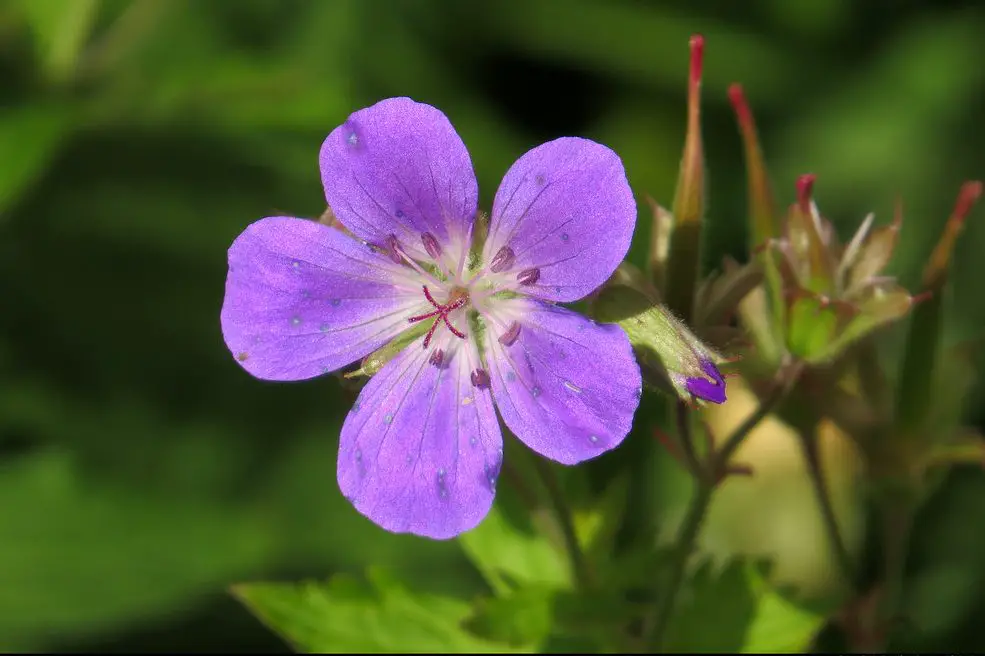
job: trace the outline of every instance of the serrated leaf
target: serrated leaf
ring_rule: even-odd
[[[276,583],[250,583],[234,586],[232,593],[264,623],[302,653],[360,653],[373,652],[396,653],[426,652],[501,653],[510,651],[508,646],[474,636],[461,626],[471,611],[466,602],[449,597],[412,592],[380,571],[370,571],[367,582],[339,575],[328,582]]]

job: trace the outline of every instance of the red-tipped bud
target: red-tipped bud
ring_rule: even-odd
[[[700,35],[694,35],[690,41],[690,62],[688,88],[687,131],[674,203],[672,211],[677,222],[698,222],[702,219],[704,200],[704,160],[700,121],[700,91],[703,66],[704,38]]]
[[[692,312],[700,259],[701,223],[704,212],[705,181],[704,176],[704,159],[700,120],[700,91],[703,62],[704,38],[698,34],[690,39],[690,63],[688,89],[687,131],[672,210],[674,226],[669,249],[665,284],[667,289],[668,301],[672,308],[682,316],[689,318]]]
[[[816,177],[814,174],[804,174],[799,177],[796,182],[797,196],[797,203],[800,210],[805,214],[811,215],[811,203],[813,192],[813,188]]]
[[[776,236],[775,204],[769,182],[765,164],[758,138],[755,122],[742,86],[736,83],[731,85],[728,90],[728,96],[736,116],[745,151],[748,184],[751,237],[754,244],[761,244]]]
[[[773,242],[777,236],[776,207],[757,133],[755,122],[742,86],[733,83],[728,90],[728,97],[735,113],[744,147],[748,190],[748,213],[750,244],[751,251]],[[782,297],[783,281],[776,262],[771,252],[756,254],[762,265],[768,294],[771,320],[767,330],[759,332],[758,345],[762,353],[775,355],[779,352],[776,346],[785,324],[785,309]]]
[[[696,34],[691,37],[689,44],[691,52],[689,81],[690,89],[694,92],[700,84],[702,75],[703,61],[704,39],[702,35]]]

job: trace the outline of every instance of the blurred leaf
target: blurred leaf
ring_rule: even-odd
[[[614,551],[617,534],[626,514],[627,502],[630,486],[630,478],[624,475],[615,478],[590,507],[575,509],[573,518],[579,541],[584,546],[586,553],[596,556],[592,560],[608,559]]]
[[[31,183],[41,176],[72,127],[73,115],[71,106],[40,101],[15,108],[0,110],[0,163],[0,222],[4,219],[7,211],[18,199]]]
[[[33,33],[38,55],[49,77],[55,81],[63,81],[73,72],[99,10],[100,0],[73,0],[69,2],[61,2],[57,0],[19,0],[18,6]]]
[[[521,647],[534,651],[539,651],[551,632],[554,621],[554,607],[556,591],[549,588],[537,586],[521,587],[505,596],[480,600],[477,605],[474,615],[469,619],[467,626],[478,635],[517,647]]]
[[[418,652],[503,653],[509,651],[508,647],[473,636],[460,626],[470,613],[469,604],[450,597],[414,594],[379,571],[370,570],[368,584],[345,576],[337,576],[327,583],[255,583],[235,585],[232,593],[269,627],[280,634],[296,649],[305,653],[359,653],[374,652],[405,653]]]
[[[268,556],[272,537],[265,527],[229,507],[195,498],[136,494],[126,488],[93,484],[78,475],[71,459],[64,452],[46,451],[0,466],[0,582],[0,646],[15,650],[44,649],[64,633],[95,634],[159,615],[192,609],[196,598],[204,601],[209,593],[260,565]]]
[[[710,560],[702,563],[690,578],[681,594],[680,602],[669,628],[666,646],[670,652],[782,653],[803,652],[824,623],[824,617],[793,604],[771,588],[764,578],[761,565],[751,561],[734,559],[718,572]]]

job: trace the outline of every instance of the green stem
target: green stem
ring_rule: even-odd
[[[879,617],[879,626],[883,628],[879,635],[881,644],[877,646],[878,650],[884,652],[888,646],[892,632],[900,616],[900,612],[909,540],[913,521],[913,505],[906,500],[887,502],[883,510],[884,534],[884,567],[883,594]]]
[[[715,487],[706,480],[696,480],[697,488],[692,497],[682,524],[679,529],[674,549],[670,577],[666,582],[665,590],[654,611],[644,626],[644,636],[645,644],[653,646],[656,651],[660,651],[666,638],[666,632],[675,609],[676,601],[686,573],[688,560],[696,547],[697,539],[707,514]]]
[[[787,371],[782,369],[770,394],[762,400],[756,410],[731,434],[722,447],[710,458],[704,475],[696,479],[697,489],[689,504],[685,517],[676,537],[670,576],[653,614],[644,619],[643,638],[647,646],[651,646],[660,652],[666,639],[666,634],[685,575],[689,558],[696,548],[697,539],[706,517],[715,489],[733,454],[756,426],[780,404],[799,377],[800,365],[796,364]],[[685,421],[684,426],[688,431],[681,439],[691,439],[689,423]]]
[[[533,461],[535,469],[543,484],[559,525],[572,568],[574,577],[579,587],[584,590],[592,588],[594,584],[594,578],[577,536],[571,510],[566,501],[564,493],[550,464],[539,457],[534,457]]]
[[[853,590],[857,586],[858,580],[852,556],[847,548],[835,514],[829,490],[822,469],[816,436],[812,434],[803,434],[800,439],[809,477],[816,496],[825,530],[831,548],[834,553],[838,566],[849,585]]]

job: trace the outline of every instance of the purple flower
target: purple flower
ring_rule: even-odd
[[[616,325],[600,325],[554,303],[576,301],[602,285],[626,254],[634,228],[636,208],[620,159],[610,149],[586,139],[561,138],[527,151],[508,171],[495,197],[485,243],[472,249],[478,192],[469,153],[445,115],[434,107],[395,97],[358,111],[328,136],[321,149],[320,166],[328,204],[355,238],[313,221],[284,217],[267,217],[248,226],[232,245],[221,322],[226,343],[238,362],[256,378],[284,381],[308,379],[353,363],[411,329],[420,333],[366,384],[342,427],[337,473],[340,489],[361,513],[385,529],[444,539],[474,528],[490,510],[503,457],[502,437],[494,405],[508,428],[533,450],[560,463],[575,464],[616,447],[629,431],[641,392],[641,376],[627,337]]]

